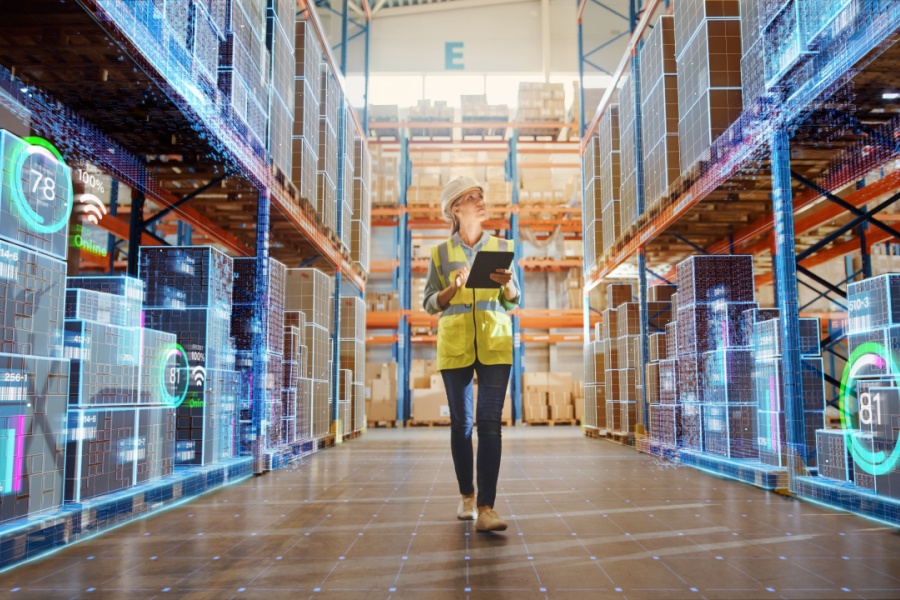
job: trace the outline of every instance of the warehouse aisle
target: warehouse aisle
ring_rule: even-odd
[[[447,429],[372,430],[359,439],[315,455],[299,467],[248,480],[0,575],[0,593],[45,598],[105,597],[288,598],[461,598],[538,597],[710,598],[900,598],[900,539],[894,529],[672,465],[612,443],[584,438],[576,428],[507,428],[498,510],[511,524],[505,535],[475,534],[471,524],[455,520],[456,498]]]

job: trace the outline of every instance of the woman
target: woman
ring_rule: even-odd
[[[501,415],[511,369],[513,348],[511,320],[506,311],[519,305],[521,297],[515,275],[508,269],[498,269],[490,278],[502,286],[498,289],[471,289],[464,287],[477,251],[512,251],[512,241],[499,239],[484,232],[481,225],[487,218],[482,184],[471,177],[457,177],[443,188],[441,207],[444,219],[452,225],[452,236],[448,241],[433,247],[424,296],[424,309],[431,314],[440,314],[437,341],[438,367],[445,383],[451,419],[451,449],[461,498],[457,515],[459,519],[476,521],[477,531],[505,531],[508,525],[493,510],[501,455]],[[478,439],[477,473],[478,493],[477,502],[473,482],[473,451],[472,438],[473,416],[477,417]],[[477,415],[473,415],[473,373],[479,376]]]

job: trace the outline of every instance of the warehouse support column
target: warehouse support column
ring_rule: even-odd
[[[522,378],[524,358],[524,347],[521,340],[521,328],[518,316],[512,315],[513,346],[513,363],[510,375],[511,409],[511,416],[513,423],[523,418],[522,409]],[[513,134],[509,142],[509,152],[506,162],[506,171],[507,181],[511,182],[512,203],[514,207],[518,207],[519,201],[517,155],[517,130],[513,130]],[[506,237],[512,240],[516,254],[512,268],[514,270],[520,286],[524,288],[524,272],[519,263],[522,250],[520,244],[518,211],[514,209],[510,215],[510,226]],[[526,301],[524,289],[521,292],[521,300],[519,308],[523,308]]]
[[[331,397],[332,397],[331,430],[336,444],[342,443],[343,426],[340,403],[341,397],[340,362],[341,291],[342,279],[340,267],[336,267],[334,276],[332,342]],[[345,162],[344,157],[347,132],[345,115],[348,107],[346,97],[342,97],[339,109],[338,136],[338,149],[336,211],[337,230],[341,238],[345,233],[343,226],[343,210],[344,198],[348,191],[345,185]],[[344,46],[342,54],[342,64],[345,60],[346,52],[346,36],[347,2],[344,0]]]
[[[266,381],[268,370],[267,357],[269,289],[269,268],[270,206],[269,189],[261,188],[258,193],[257,229],[256,238],[256,304],[252,319],[252,354],[253,358],[251,400],[252,438],[252,453],[254,460],[254,473],[262,473],[265,467],[263,454],[266,423]]]
[[[127,274],[133,277],[138,277],[139,265],[139,249],[141,245],[144,230],[143,213],[145,201],[145,196],[143,191],[138,188],[132,189],[131,200],[130,215],[129,240],[127,260]]]
[[[409,286],[412,269],[410,253],[410,233],[408,229],[409,218],[406,210],[407,204],[407,189],[411,181],[411,164],[409,160],[409,141],[405,134],[401,134],[401,140],[399,184],[399,198],[400,213],[398,221],[398,263],[396,281],[398,291],[400,315],[398,323],[396,353],[398,368],[397,422],[401,423],[411,418],[411,406],[409,384],[411,365],[410,329],[406,313],[410,308]]]
[[[113,217],[117,217],[118,211],[119,182],[111,178],[110,185],[110,204],[108,213]],[[115,271],[115,260],[117,244],[116,236],[108,234],[107,248],[108,262],[108,274],[112,275]]]
[[[772,143],[772,167],[773,209],[775,225],[775,241],[774,270],[777,275],[776,290],[776,301],[780,314],[780,334],[782,342],[783,382],[787,457],[791,491],[794,491],[794,476],[806,474],[807,453],[801,371],[798,300],[793,209],[790,168],[790,151],[788,135],[784,129],[778,129],[774,135]]]

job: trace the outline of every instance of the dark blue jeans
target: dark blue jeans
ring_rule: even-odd
[[[493,507],[496,495],[496,488],[501,458],[501,416],[512,365],[483,365],[477,360],[472,366],[456,369],[441,370],[447,393],[451,419],[451,448],[460,494],[467,495],[474,493],[473,480],[473,447],[472,440],[473,416],[477,420],[478,440],[477,473],[478,494],[477,505]],[[479,379],[477,413],[473,415],[473,376],[476,371]]]

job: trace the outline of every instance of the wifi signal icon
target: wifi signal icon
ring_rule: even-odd
[[[107,213],[105,205],[96,195],[87,193],[79,196],[78,200],[80,211],[91,224],[98,225],[100,221]]]
[[[199,387],[202,389],[204,385],[206,377],[206,372],[204,367],[198,365],[191,370],[191,379],[195,386]]]

